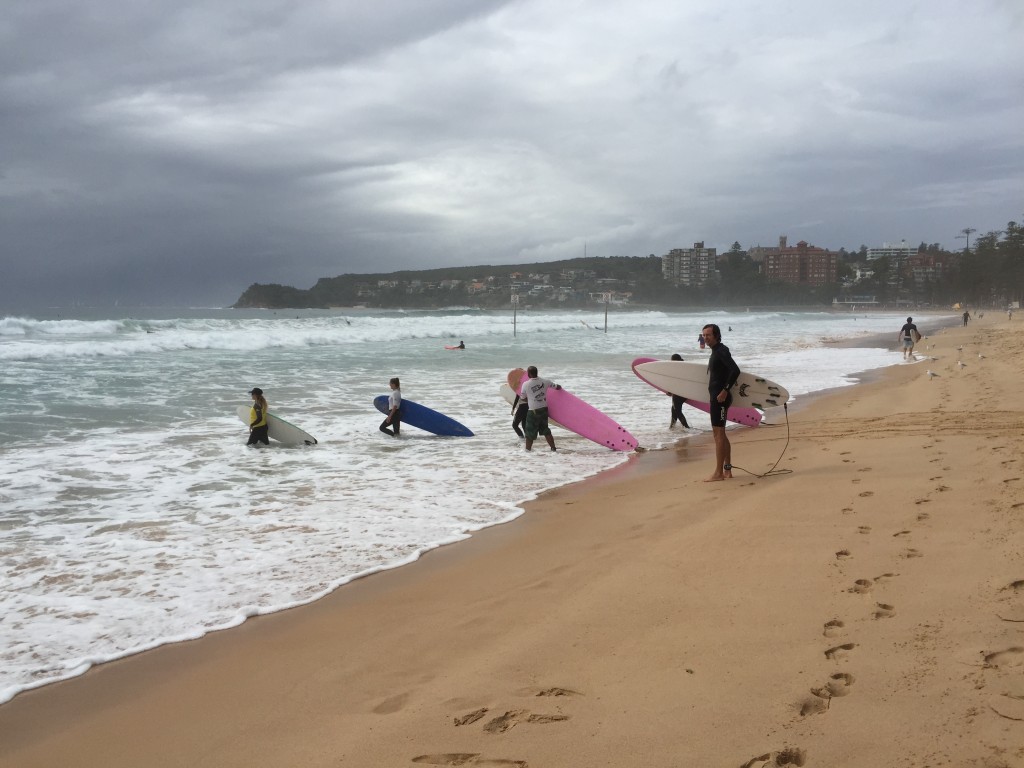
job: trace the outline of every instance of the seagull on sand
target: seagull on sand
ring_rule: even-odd
[[[926,374],[929,378],[930,379],[938,376],[938,374],[930,370],[926,370]]]
[[[966,363],[963,362],[958,360],[957,363],[958,367],[962,370],[965,366],[966,368]]]
[[[985,357],[983,354],[979,353],[978,355],[978,359],[984,359]]]

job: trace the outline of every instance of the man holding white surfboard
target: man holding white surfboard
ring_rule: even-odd
[[[908,317],[906,323],[902,326],[898,339],[902,338],[903,354],[904,359],[913,358],[913,349],[916,342],[920,340],[921,336],[916,325],[912,321],[912,317]]]
[[[715,324],[706,324],[701,331],[706,345],[712,349],[708,365],[710,415],[713,435],[715,441],[716,465],[714,473],[704,481],[719,481],[732,477],[731,446],[725,429],[727,414],[732,401],[730,390],[737,380],[741,372],[731,355],[729,348],[721,342],[721,329]]]

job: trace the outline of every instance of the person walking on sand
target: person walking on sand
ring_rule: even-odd
[[[712,430],[715,443],[716,462],[715,471],[705,482],[722,480],[732,478],[731,447],[726,431],[726,417],[732,401],[731,390],[740,375],[740,369],[732,357],[729,349],[721,340],[721,329],[715,324],[706,324],[701,331],[706,344],[711,348],[708,366],[709,382],[709,399]]]
[[[537,366],[529,366],[527,370],[528,380],[523,383],[521,396],[526,398],[528,406],[528,411],[525,422],[525,450],[531,451],[534,440],[540,435],[544,436],[551,451],[556,451],[556,446],[549,425],[547,402],[547,392],[549,388],[559,389],[563,388],[551,380],[539,378]]]
[[[970,319],[970,315],[969,311],[965,311],[962,316],[963,322],[963,326],[965,327],[967,326]]]
[[[401,416],[400,410],[402,399],[400,388],[400,382],[398,377],[394,377],[389,380],[389,384],[391,391],[388,398],[389,408],[388,414],[379,427],[380,431],[394,437],[398,437],[400,432]]]
[[[249,391],[253,401],[250,411],[249,434],[247,445],[269,444],[269,426],[267,418],[268,404],[261,389],[257,387]]]
[[[912,317],[908,317],[906,322],[901,328],[898,337],[898,341],[902,341],[903,355],[904,359],[913,359],[913,349],[915,344],[921,337],[916,325],[912,322]]]
[[[689,425],[682,411],[682,406],[686,403],[686,399],[677,395],[671,394],[672,402],[670,428],[674,427],[675,423],[678,421],[681,423],[682,427],[688,429]],[[671,355],[671,360],[676,361],[683,361],[682,356],[676,353]]]

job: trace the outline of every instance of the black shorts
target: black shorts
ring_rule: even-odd
[[[550,435],[550,431],[548,423],[548,411],[547,407],[528,411],[525,423],[525,435],[527,439],[534,440],[539,435],[545,436]]]
[[[725,401],[720,404],[715,397],[711,397],[711,403],[710,418],[712,427],[725,427],[726,425],[728,408],[732,405],[732,396],[729,392]]]

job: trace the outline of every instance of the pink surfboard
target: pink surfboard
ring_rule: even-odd
[[[743,425],[755,427],[759,425],[763,417],[760,411],[754,408],[734,406],[729,409],[727,415],[727,420]],[[633,372],[642,380],[660,391],[671,394],[647,380],[637,369],[638,365],[649,362],[656,362],[657,358],[642,357],[635,359],[632,363]],[[706,402],[700,402],[687,398],[685,404],[710,414],[710,404]]]
[[[638,442],[628,431],[602,412],[566,390],[549,388],[547,394],[548,407],[550,418],[565,428],[583,437],[613,450],[622,451],[631,451],[637,448]],[[527,379],[526,373],[522,368],[511,371],[508,376],[509,384],[517,394],[521,394],[523,382]]]

